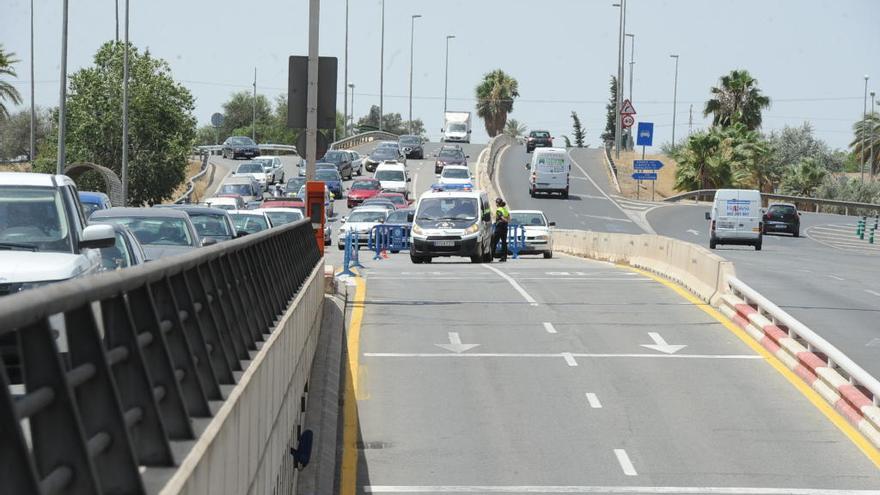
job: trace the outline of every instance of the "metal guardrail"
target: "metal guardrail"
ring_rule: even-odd
[[[614,183],[615,187],[620,194],[621,188],[619,182],[618,174],[618,170],[616,165],[611,155],[611,146],[604,146],[604,150],[605,162],[608,167]]]
[[[188,189],[178,198],[173,202],[176,204],[191,203],[191,196],[195,188],[195,181],[205,175],[208,169],[208,161],[209,153],[201,153],[202,163],[198,173],[188,179]]]
[[[753,306],[773,323],[781,325],[790,336],[826,362],[827,366],[836,370],[852,384],[868,391],[874,405],[880,405],[880,382],[834,346],[736,277],[729,277],[727,281],[733,294],[738,296],[748,304]]]
[[[761,193],[762,198],[767,204],[771,200],[783,201],[798,204],[799,206],[808,205],[813,206],[816,213],[820,213],[820,206],[834,207],[838,212],[843,211],[845,215],[849,215],[851,210],[857,214],[863,214],[869,212],[880,213],[880,204],[854,202],[828,199],[786,195],[771,193]],[[664,199],[665,202],[673,202],[685,199],[692,199],[699,200],[704,199],[710,201],[713,199],[716,189],[702,189],[678,194]]]
[[[273,144],[257,144],[258,148],[262,151],[282,151],[295,154],[298,153],[296,146],[283,144]],[[217,155],[222,152],[223,146],[221,145],[204,145],[195,147],[197,154],[207,153],[211,155]]]
[[[14,396],[5,366],[0,358],[0,452],[3,493],[39,494],[147,493],[141,468],[177,466],[182,441],[191,446],[198,434],[192,420],[211,417],[217,412],[217,402],[225,399],[222,387],[236,384],[236,373],[248,367],[253,351],[272,334],[275,319],[282,314],[321,259],[308,219],[137,267],[64,282],[0,298],[0,336],[14,332],[18,337],[25,394]],[[64,319],[63,333],[57,338],[53,329],[59,313]],[[63,337],[68,353],[58,352]]]
[[[490,140],[489,146],[489,155],[486,163],[488,178],[493,181],[495,177],[495,170],[500,153],[507,148],[517,143],[517,140],[505,134],[499,134]]]
[[[331,143],[329,149],[349,149],[356,146],[379,140],[398,140],[399,136],[395,134],[383,131],[370,131],[358,134]]]

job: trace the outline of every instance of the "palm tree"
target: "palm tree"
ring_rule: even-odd
[[[729,162],[732,157],[731,149],[723,145],[722,135],[717,132],[697,132],[689,137],[685,144],[676,154],[675,158],[678,164],[675,175],[675,188],[680,191],[715,188],[727,185],[730,181],[730,169]]]
[[[850,145],[856,158],[860,164],[869,164],[869,170],[872,177],[880,171],[880,114],[876,113],[872,113],[854,124],[854,139]]]
[[[775,172],[773,161],[773,150],[769,142],[757,131],[747,129],[744,124],[738,123],[720,131],[723,146],[730,148],[731,160],[729,164],[735,185],[748,188],[755,188],[763,192],[771,192],[773,185],[779,178]]]
[[[484,120],[484,125],[489,136],[493,137],[501,133],[504,128],[508,114],[512,112],[514,98],[518,97],[518,82],[499,68],[484,75],[483,79],[475,90],[477,101],[476,109],[478,116]]]
[[[516,119],[511,119],[506,122],[504,129],[504,134],[509,136],[515,138],[522,136],[527,132],[527,128],[524,124],[520,124]]]
[[[17,89],[8,82],[0,78],[0,118],[4,119],[10,117],[3,100],[10,100],[13,104],[17,104],[21,103],[21,97]],[[18,77],[12,66],[19,61],[14,58],[14,53],[10,52],[6,52],[2,45],[0,45],[0,77],[7,76],[14,78]]]
[[[712,98],[705,103],[704,116],[713,115],[713,125],[717,126],[726,127],[735,123],[743,123],[750,131],[759,128],[762,122],[762,110],[770,106],[770,99],[762,94],[757,85],[758,81],[751,76],[746,70],[733,70],[728,74],[721,77],[719,86],[711,87]]]
[[[827,175],[827,170],[814,158],[810,157],[803,160],[796,165],[789,168],[782,182],[781,187],[783,193],[799,196],[812,197],[817,189],[822,183]]]

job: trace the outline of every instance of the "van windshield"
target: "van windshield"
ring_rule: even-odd
[[[62,197],[58,190],[53,188],[10,185],[11,186],[0,186],[0,250],[28,250],[37,251],[72,252],[67,216]]]
[[[476,220],[478,211],[476,198],[451,198],[427,198],[422,200],[418,210],[417,220],[429,221],[446,220]]]

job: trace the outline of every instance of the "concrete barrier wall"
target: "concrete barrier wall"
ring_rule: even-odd
[[[324,299],[324,264],[319,262],[295,299],[277,323],[276,328],[258,351],[225,401],[174,474],[161,490],[161,494],[191,494],[195,495],[295,493],[296,474],[289,451],[297,439],[296,433],[302,417],[301,404],[319,335]]]
[[[678,283],[706,302],[715,304],[727,288],[726,281],[728,276],[735,276],[735,271],[732,263],[700,246],[664,236],[643,234],[639,235],[556,229],[553,234],[554,249],[568,254],[617,263],[623,263],[659,274]]]

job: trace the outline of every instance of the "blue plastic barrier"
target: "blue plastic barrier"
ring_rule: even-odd
[[[387,251],[397,252],[410,249],[410,231],[411,227],[402,225],[380,225],[373,226],[370,232],[370,236],[368,240],[368,249],[375,252],[374,260],[379,260],[383,258],[382,252]]]
[[[517,259],[520,252],[526,248],[525,243],[526,239],[524,227],[518,224],[508,224],[508,250],[512,255],[512,259]],[[501,249],[501,243],[498,243],[495,247],[495,253],[500,253]]]
[[[345,275],[350,276],[357,276],[357,274],[350,269],[353,268],[363,268],[358,259],[359,246],[358,241],[360,235],[356,232],[349,230],[346,235],[345,240],[344,247],[343,270],[336,276],[341,276]]]

